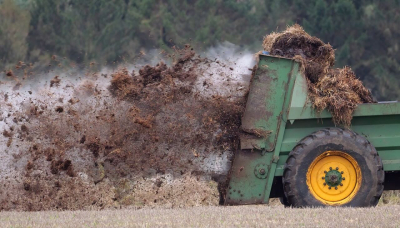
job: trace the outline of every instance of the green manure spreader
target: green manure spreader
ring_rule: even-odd
[[[342,206],[365,207],[376,206],[384,190],[400,190],[400,128],[400,102],[388,102],[361,104],[355,110],[350,128],[340,128],[335,126],[329,112],[325,111],[319,113],[315,111],[307,100],[308,89],[305,76],[301,73],[299,63],[289,59],[265,55],[261,55],[257,70],[253,76],[241,128],[243,132],[240,138],[240,149],[236,152],[230,172],[230,178],[225,199],[226,205],[257,204],[267,204],[270,198],[281,198],[281,202],[287,206],[299,207],[316,206]]]

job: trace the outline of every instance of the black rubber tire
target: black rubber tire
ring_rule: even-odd
[[[384,176],[383,164],[376,150],[366,138],[351,131],[338,128],[328,128],[316,132],[306,137],[300,141],[290,153],[286,162],[282,179],[283,183],[284,192],[289,204],[294,207],[309,207],[320,206],[322,207],[329,206],[316,199],[311,193],[306,183],[306,175],[309,167],[316,157],[326,151],[341,151],[347,153],[355,159],[360,167],[362,175],[362,179],[360,188],[352,200],[347,203],[339,206],[362,207],[367,207],[376,206],[383,192]]]
[[[280,197],[279,199],[282,204],[286,207],[291,207],[291,206],[286,197],[287,196],[282,196],[284,197]]]

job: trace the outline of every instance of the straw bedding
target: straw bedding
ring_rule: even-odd
[[[279,33],[271,33],[264,38],[263,45],[264,50],[269,51],[271,54],[288,58],[292,58],[301,63],[301,66],[308,83],[308,98],[318,113],[326,109],[332,114],[334,124],[348,127],[351,125],[352,115],[358,104],[365,103],[375,103],[371,93],[356,76],[350,67],[338,68],[333,68],[335,61],[335,52],[330,43],[326,44],[319,39],[306,33],[300,25],[296,24]]]

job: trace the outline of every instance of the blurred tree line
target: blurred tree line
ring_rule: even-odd
[[[38,64],[46,64],[51,61],[51,56],[56,55],[83,64],[94,61],[103,65],[119,61],[129,61],[141,51],[157,48],[168,50],[171,46],[190,43],[199,51],[224,41],[228,41],[255,52],[260,50],[263,37],[270,32],[285,29],[287,25],[298,23],[304,27],[307,32],[331,44],[336,50],[337,66],[350,65],[379,100],[400,98],[400,57],[399,47],[400,27],[400,0],[244,0],[28,0],[0,0],[0,69],[5,70],[12,67],[18,60]]]

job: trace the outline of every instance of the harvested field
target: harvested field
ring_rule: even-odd
[[[0,226],[5,228],[12,227],[30,227],[34,228],[55,227],[339,227],[400,227],[400,206],[388,206],[373,208],[319,208],[297,209],[285,208],[282,206],[277,207],[261,206],[238,206],[236,207],[199,207],[184,209],[156,209],[122,210],[86,211],[42,212],[0,212]]]

